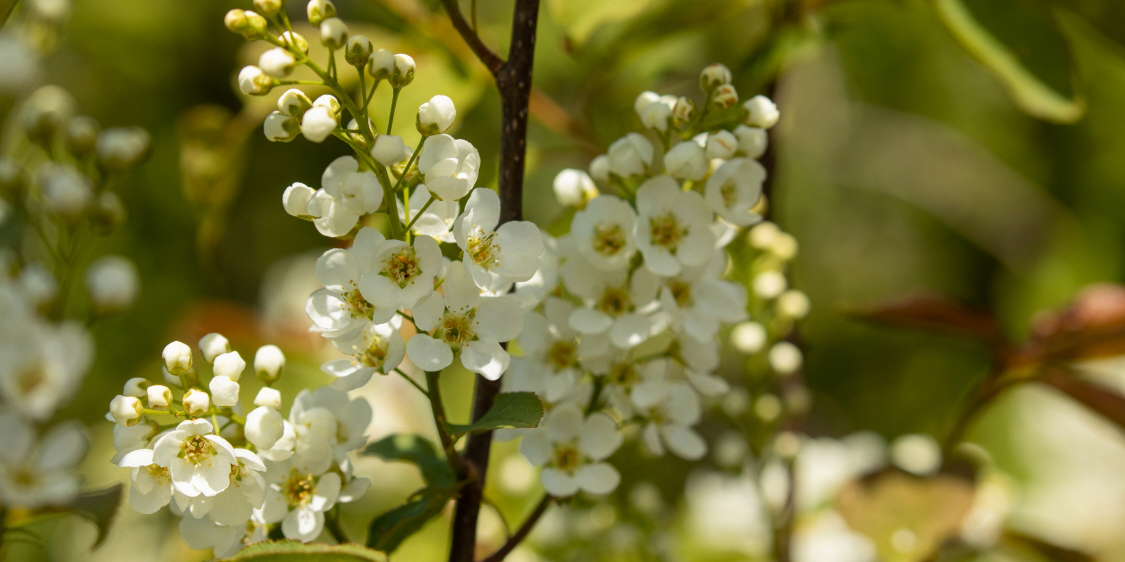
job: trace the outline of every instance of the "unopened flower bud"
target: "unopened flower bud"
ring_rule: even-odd
[[[172,401],[172,392],[168,387],[161,385],[152,385],[147,388],[147,397],[149,408],[154,409],[167,409]]]
[[[271,449],[284,434],[284,424],[280,413],[274,408],[267,406],[260,406],[247,414],[244,430],[246,438],[259,450]]]
[[[768,358],[771,368],[775,371],[781,374],[787,374],[795,372],[800,368],[803,362],[802,354],[799,348],[795,345],[786,341],[782,341],[775,344],[770,350],[768,354]]]
[[[748,321],[739,324],[735,326],[731,333],[731,339],[735,348],[742,353],[747,354],[754,354],[761,350],[767,341],[768,335],[765,329],[760,323]]]
[[[162,353],[165,368],[172,374],[177,376],[188,372],[192,366],[192,353],[190,347],[183,343],[178,341],[174,341],[166,346]]]
[[[279,379],[285,366],[285,357],[281,349],[274,345],[266,345],[259,348],[255,353],[254,364],[255,371],[259,380],[266,384],[271,384]]]
[[[91,224],[99,234],[106,235],[113,233],[124,221],[126,217],[126,210],[120,196],[111,191],[103,191],[98,197],[94,207],[93,212],[90,216]]]
[[[706,157],[710,159],[727,159],[731,158],[739,147],[738,140],[735,135],[725,130],[721,130],[716,132],[708,134],[706,141]]]
[[[738,95],[736,89],[730,83],[717,87],[712,96],[712,102],[719,110],[725,110],[735,105],[738,101]]]
[[[395,55],[386,49],[377,49],[369,56],[367,68],[368,72],[377,82],[382,80],[389,79],[392,75],[396,66]]]
[[[417,117],[417,129],[422,135],[426,136],[443,133],[452,125],[456,115],[456,110],[453,102],[449,97],[442,95],[436,95],[427,102],[420,105]]]
[[[139,165],[149,154],[152,143],[151,135],[144,129],[139,127],[112,127],[104,130],[99,134],[97,144],[97,160],[100,167],[108,172],[119,173],[128,171]]]
[[[406,157],[406,148],[401,137],[393,135],[381,134],[375,140],[371,153],[373,158],[385,166],[391,166],[405,159]]]
[[[701,86],[704,92],[709,94],[715,89],[723,85],[731,84],[732,79],[732,75],[730,70],[724,64],[717,63],[706,66],[702,71],[700,76]]]
[[[296,63],[296,59],[287,49],[280,47],[275,47],[263,52],[259,59],[258,64],[262,71],[274,78],[284,78],[291,73]]]
[[[299,118],[312,106],[312,101],[305,93],[298,89],[289,89],[280,96],[278,100],[278,110],[287,115]]]
[[[361,70],[367,63],[371,54],[373,53],[373,47],[371,41],[363,35],[355,35],[347,39],[344,55],[345,61],[349,64]]]
[[[309,22],[314,26],[318,26],[326,19],[335,17],[337,13],[335,6],[330,0],[311,0],[307,5],[307,13]]]
[[[678,125],[684,125],[689,123],[695,118],[696,106],[694,101],[685,97],[678,97],[672,110],[672,117]]]
[[[595,180],[602,183],[607,183],[609,180],[609,175],[610,171],[609,167],[610,163],[608,156],[603,154],[595,157],[591,162],[588,169],[591,177]]]
[[[743,125],[739,125],[734,130],[734,134],[738,141],[739,150],[748,157],[753,158],[760,158],[765,152],[768,146],[768,135],[765,129]]]
[[[248,95],[264,95],[270,92],[276,83],[274,79],[257,66],[250,65],[243,68],[238,75],[238,83],[241,93]]]
[[[208,384],[211,394],[213,403],[218,407],[230,407],[235,406],[238,402],[240,386],[237,382],[228,377],[220,375],[215,375]]]
[[[298,118],[286,114],[278,111],[269,113],[263,123],[263,132],[267,139],[272,142],[289,142],[296,138],[301,132]]]
[[[647,105],[640,114],[640,119],[643,125],[647,128],[656,130],[662,132],[666,131],[668,127],[668,122],[672,112],[671,108],[660,100]]]
[[[415,62],[409,55],[403,54],[394,54],[394,66],[389,80],[391,84],[392,88],[399,89],[408,85],[413,81],[416,67]]]
[[[92,153],[96,146],[99,128],[97,121],[91,117],[85,116],[76,116],[68,123],[65,135],[65,142],[69,152],[79,158],[83,158]]]
[[[588,202],[600,194],[592,178],[585,172],[575,169],[564,169],[557,174],[553,183],[553,188],[556,196],[560,203],[567,207],[584,208]]]
[[[743,111],[743,123],[752,127],[758,127],[764,129],[768,129],[774,126],[778,122],[780,115],[775,103],[767,97],[762,95],[756,95],[748,100],[742,105]]]
[[[307,40],[302,36],[295,32],[285,31],[277,39],[282,43],[288,45],[294,49],[307,55],[309,49]]]
[[[651,91],[645,91],[638,95],[634,102],[634,110],[638,117],[641,118],[646,108],[653,103],[659,102],[660,98],[660,95]]]
[[[88,179],[69,166],[46,163],[38,169],[45,207],[51,212],[64,218],[73,220],[81,216],[90,204],[93,197],[93,189]]]
[[[231,351],[229,340],[221,334],[217,333],[208,333],[199,340],[198,345],[200,349],[203,357],[207,363],[213,363],[217,357]]]
[[[110,403],[110,413],[116,423],[127,426],[132,426],[139,422],[144,412],[144,406],[139,398],[132,396],[117,395]]]
[[[282,6],[283,2],[282,0],[254,0],[253,3],[255,10],[266,18],[272,17],[278,13]]]
[[[139,278],[135,265],[126,258],[119,256],[104,256],[91,264],[86,273],[86,285],[92,305],[97,312],[103,314],[123,311],[132,305],[138,292]]]
[[[254,399],[254,404],[257,406],[267,406],[280,411],[282,401],[281,394],[279,390],[269,387],[262,387]]]
[[[808,297],[801,291],[795,289],[791,289],[784,292],[777,300],[776,305],[779,315],[794,319],[799,319],[803,318],[808,314],[810,307],[810,303]]]
[[[239,380],[242,372],[246,366],[246,362],[237,351],[232,351],[220,355],[216,357],[213,364],[214,374],[217,376],[227,377],[233,381]]]
[[[347,25],[340,19],[335,17],[331,17],[323,20],[319,25],[322,45],[332,50],[338,49],[343,46],[349,41],[348,36],[349,31]]]
[[[27,186],[28,182],[25,171],[15,160],[4,157],[0,157],[0,197],[15,199],[21,197]]]
[[[150,384],[148,380],[142,377],[134,377],[127,380],[124,386],[122,395],[139,398],[146,396],[146,389]]]
[[[206,392],[196,389],[189,389],[182,398],[182,402],[186,412],[193,417],[199,417],[205,415],[209,409],[210,405],[210,397]]]
[[[74,112],[75,102],[72,96],[65,90],[59,86],[47,85],[36,90],[26,98],[22,112],[23,127],[26,135],[33,141],[45,147],[49,147],[56,135],[66,126]]]
[[[263,38],[268,25],[266,20],[262,15],[252,11],[237,9],[233,9],[228,12],[224,18],[224,23],[229,30],[240,35],[247,40],[253,40]]]
[[[704,148],[693,140],[678,143],[664,154],[664,163],[667,173],[677,179],[701,180],[709,170],[709,163],[706,158]]]
[[[287,187],[283,194],[283,206],[286,212],[292,216],[297,217],[304,217],[309,216],[308,209],[308,203],[316,191],[306,185],[298,182]]]
[[[301,120],[301,132],[309,141],[320,143],[333,133],[338,126],[338,116],[325,106],[314,106],[305,112]]]
[[[318,97],[312,104],[313,107],[323,107],[327,109],[338,118],[342,110],[342,106],[338,99],[332,95],[326,94]]]

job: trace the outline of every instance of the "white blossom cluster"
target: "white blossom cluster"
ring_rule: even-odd
[[[91,365],[96,351],[88,325],[97,320],[117,314],[132,306],[138,290],[137,270],[127,258],[109,255],[89,262],[91,240],[112,232],[124,221],[124,209],[113,182],[140,163],[149,149],[149,134],[138,128],[101,128],[93,118],[77,114],[74,98],[60,86],[41,85],[42,65],[69,13],[69,2],[40,0],[22,3],[11,23],[0,32],[0,103],[12,109],[3,117],[4,142],[0,146],[0,227],[6,232],[0,247],[0,429],[0,504],[8,511],[23,511],[34,516],[44,510],[64,509],[79,496],[83,478],[76,470],[88,447],[85,429],[74,420],[58,420],[57,411],[74,397]]]
[[[259,347],[250,366],[262,384],[253,399],[253,408],[246,414],[242,405],[243,373],[249,365],[221,334],[213,333],[203,336],[198,345],[201,356],[210,367],[210,379],[204,384],[190,347],[180,342],[172,342],[163,350],[163,385],[138,377],[126,382],[122,393],[111,401],[107,419],[114,422],[115,464],[132,470],[129,503],[138,512],[149,514],[168,506],[180,519],[179,528],[184,540],[195,549],[212,548],[217,556],[234,553],[245,544],[266,540],[275,528],[285,537],[308,542],[320,536],[325,524],[325,514],[337,504],[357,501],[371,484],[367,478],[354,477],[348,453],[367,444],[364,433],[373,415],[366,399],[350,399],[345,392],[329,387],[302,390],[293,398],[287,416],[283,416],[283,395],[274,387],[285,366],[285,354],[273,344]]]
[[[507,388],[536,391],[550,408],[540,428],[524,432],[521,450],[534,465],[543,466],[541,482],[548,494],[564,498],[580,490],[601,495],[614,490],[621,477],[605,460],[622,444],[627,427],[636,426],[647,449],[656,456],[669,452],[692,461],[706,454],[707,444],[693,428],[701,419],[703,396],[720,396],[730,389],[726,381],[712,373],[719,365],[719,328],[748,318],[745,286],[722,278],[729,266],[725,247],[743,228],[762,220],[756,212],[767,170],[756,160],[765,151],[766,129],[777,123],[778,110],[765,96],[755,96],[738,108],[730,72],[719,63],[705,68],[700,79],[707,99],[701,110],[690,99],[646,92],[637,97],[635,111],[658,145],[640,132],[629,133],[591,162],[589,174],[572,168],[559,173],[553,185],[560,201],[576,208],[568,235],[547,240],[544,264],[532,282],[518,284],[516,292],[527,310],[519,343],[524,355],[514,360]],[[616,194],[601,193],[599,186]]]

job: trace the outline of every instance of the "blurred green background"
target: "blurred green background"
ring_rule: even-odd
[[[814,310],[802,329],[807,351],[806,376],[815,401],[809,425],[812,435],[840,436],[865,428],[890,438],[914,431],[944,436],[965,393],[989,366],[987,351],[956,339],[875,328],[855,321],[848,312],[922,290],[945,293],[997,314],[1010,338],[1021,340],[1038,311],[1062,306],[1089,282],[1125,280],[1125,45],[1125,7],[1118,0],[971,2],[1034,74],[1065,99],[1080,99],[1082,116],[1037,118],[998,73],[977,61],[940,18],[938,4],[919,0],[820,0],[796,4],[762,0],[544,0],[534,79],[539,92],[530,132],[525,217],[547,227],[563,216],[550,187],[562,167],[583,167],[612,141],[637,127],[632,98],[644,90],[697,97],[699,68],[714,61],[731,67],[741,97],[772,91],[783,115],[772,139],[776,157],[773,218],[801,242],[793,284],[810,295]],[[281,210],[281,192],[294,180],[317,186],[323,167],[346,150],[339,142],[271,144],[261,135],[258,121],[279,92],[245,105],[232,80],[254,50],[221,25],[229,1],[76,0],[61,48],[49,62],[49,81],[65,86],[103,126],[140,124],[154,135],[153,155],[122,191],[130,220],[98,250],[133,258],[142,274],[141,297],[130,313],[97,325],[98,357],[79,397],[59,416],[78,417],[90,426],[96,443],[86,463],[90,486],[128,479],[109,463],[111,425],[102,419],[108,402],[130,376],[159,377],[158,354],[166,342],[222,331],[244,355],[268,340],[292,351],[288,388],[328,382],[315,368],[331,351],[305,331],[304,298],[314,285],[311,264],[327,240]],[[1125,552],[1125,439],[1099,420],[1043,389],[1027,388],[1005,398],[970,432],[1026,490],[1013,517],[1022,527],[1115,561]],[[495,185],[499,104],[487,73],[464,49],[435,0],[336,0],[340,16],[383,48],[414,55],[419,69],[400,106],[400,119],[433,94],[447,94],[458,104],[453,134],[478,146],[484,163],[480,185]],[[141,518],[125,509],[106,546],[91,555],[86,550],[93,533],[81,522],[62,523],[76,531],[51,549],[54,560],[200,559],[178,542],[170,516]],[[357,537],[368,514],[383,510],[414,490],[414,476],[404,467],[368,463],[374,474],[371,496],[354,509]],[[428,427],[406,390],[382,383],[376,387],[376,423],[384,430]],[[506,53],[510,1],[478,0],[481,36]],[[675,504],[692,465],[666,458],[657,482],[666,500]],[[435,524],[405,550],[402,559],[436,559],[445,529]],[[513,521],[532,499],[526,489],[497,490]],[[654,478],[646,461],[623,467],[625,481]],[[448,382],[465,390],[470,381],[463,375]],[[468,403],[454,404],[454,416],[464,416]],[[294,16],[305,6],[290,1]]]

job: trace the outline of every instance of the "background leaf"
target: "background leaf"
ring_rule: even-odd
[[[474,423],[466,425],[456,424],[447,424],[448,431],[453,434],[488,431],[499,429],[516,428],[536,428],[544,413],[542,402],[535,394],[528,392],[499,393],[492,408],[481,419]]]
[[[76,498],[69,507],[78,515],[94,523],[97,528],[97,536],[92,548],[96,548],[102,544],[106,537],[121,501],[123,488],[121,483],[105,489],[83,493]]]
[[[939,332],[966,336],[981,340],[990,341],[1000,337],[998,327],[991,315],[972,308],[950,297],[936,294],[920,294],[891,301],[853,312],[854,316],[862,320],[919,330]]]
[[[375,518],[370,525],[368,535],[367,546],[391,554],[404,540],[420,530],[428,522],[440,513],[447,502],[455,497],[455,492],[449,491],[434,492],[429,490],[423,490],[420,497],[384,513]]]
[[[384,554],[353,544],[330,545],[324,544],[306,544],[293,540],[283,540],[257,543],[246,547],[233,557],[224,560],[230,562],[254,561],[259,562],[387,562],[387,558]]]
[[[400,461],[412,463],[418,466],[426,482],[430,485],[441,488],[451,487],[455,481],[447,463],[433,443],[423,437],[412,434],[393,434],[367,446],[363,453],[374,455],[389,461]]]

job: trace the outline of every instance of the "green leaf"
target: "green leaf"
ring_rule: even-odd
[[[374,519],[369,527],[367,546],[390,554],[407,538],[418,531],[427,523],[441,512],[447,502],[455,497],[456,490],[445,490],[435,491],[424,488],[418,498],[382,514]]]
[[[1002,81],[1016,104],[1025,112],[1037,118],[1058,123],[1074,123],[1085,113],[1085,101],[1075,90],[1075,67],[1069,44],[1059,27],[1049,7],[1036,0],[934,0],[935,7],[941,19],[965,49]]]
[[[631,19],[639,14],[647,7],[649,0],[616,0],[612,1],[596,0],[546,0],[547,8],[552,19],[564,28],[569,39],[577,44],[583,44],[596,29],[604,24]]]
[[[260,562],[387,562],[387,558],[383,553],[352,544],[331,545],[325,544],[304,544],[295,540],[282,540],[257,543],[246,547],[234,556],[223,560],[229,562],[255,561]]]
[[[534,393],[526,392],[500,393],[490,410],[476,422],[467,425],[455,424],[447,424],[447,429],[451,434],[458,435],[466,433],[475,433],[507,428],[536,428],[544,413],[544,409],[541,401]]]
[[[377,456],[389,461],[400,461],[413,463],[418,466],[427,484],[440,488],[448,488],[454,485],[455,479],[443,457],[434,444],[428,440],[417,435],[409,434],[393,434],[367,446],[363,453]]]
[[[93,548],[100,546],[105,539],[121,501],[123,488],[121,483],[108,488],[84,493],[78,496],[68,507],[76,514],[93,522],[97,528],[97,536]]]

